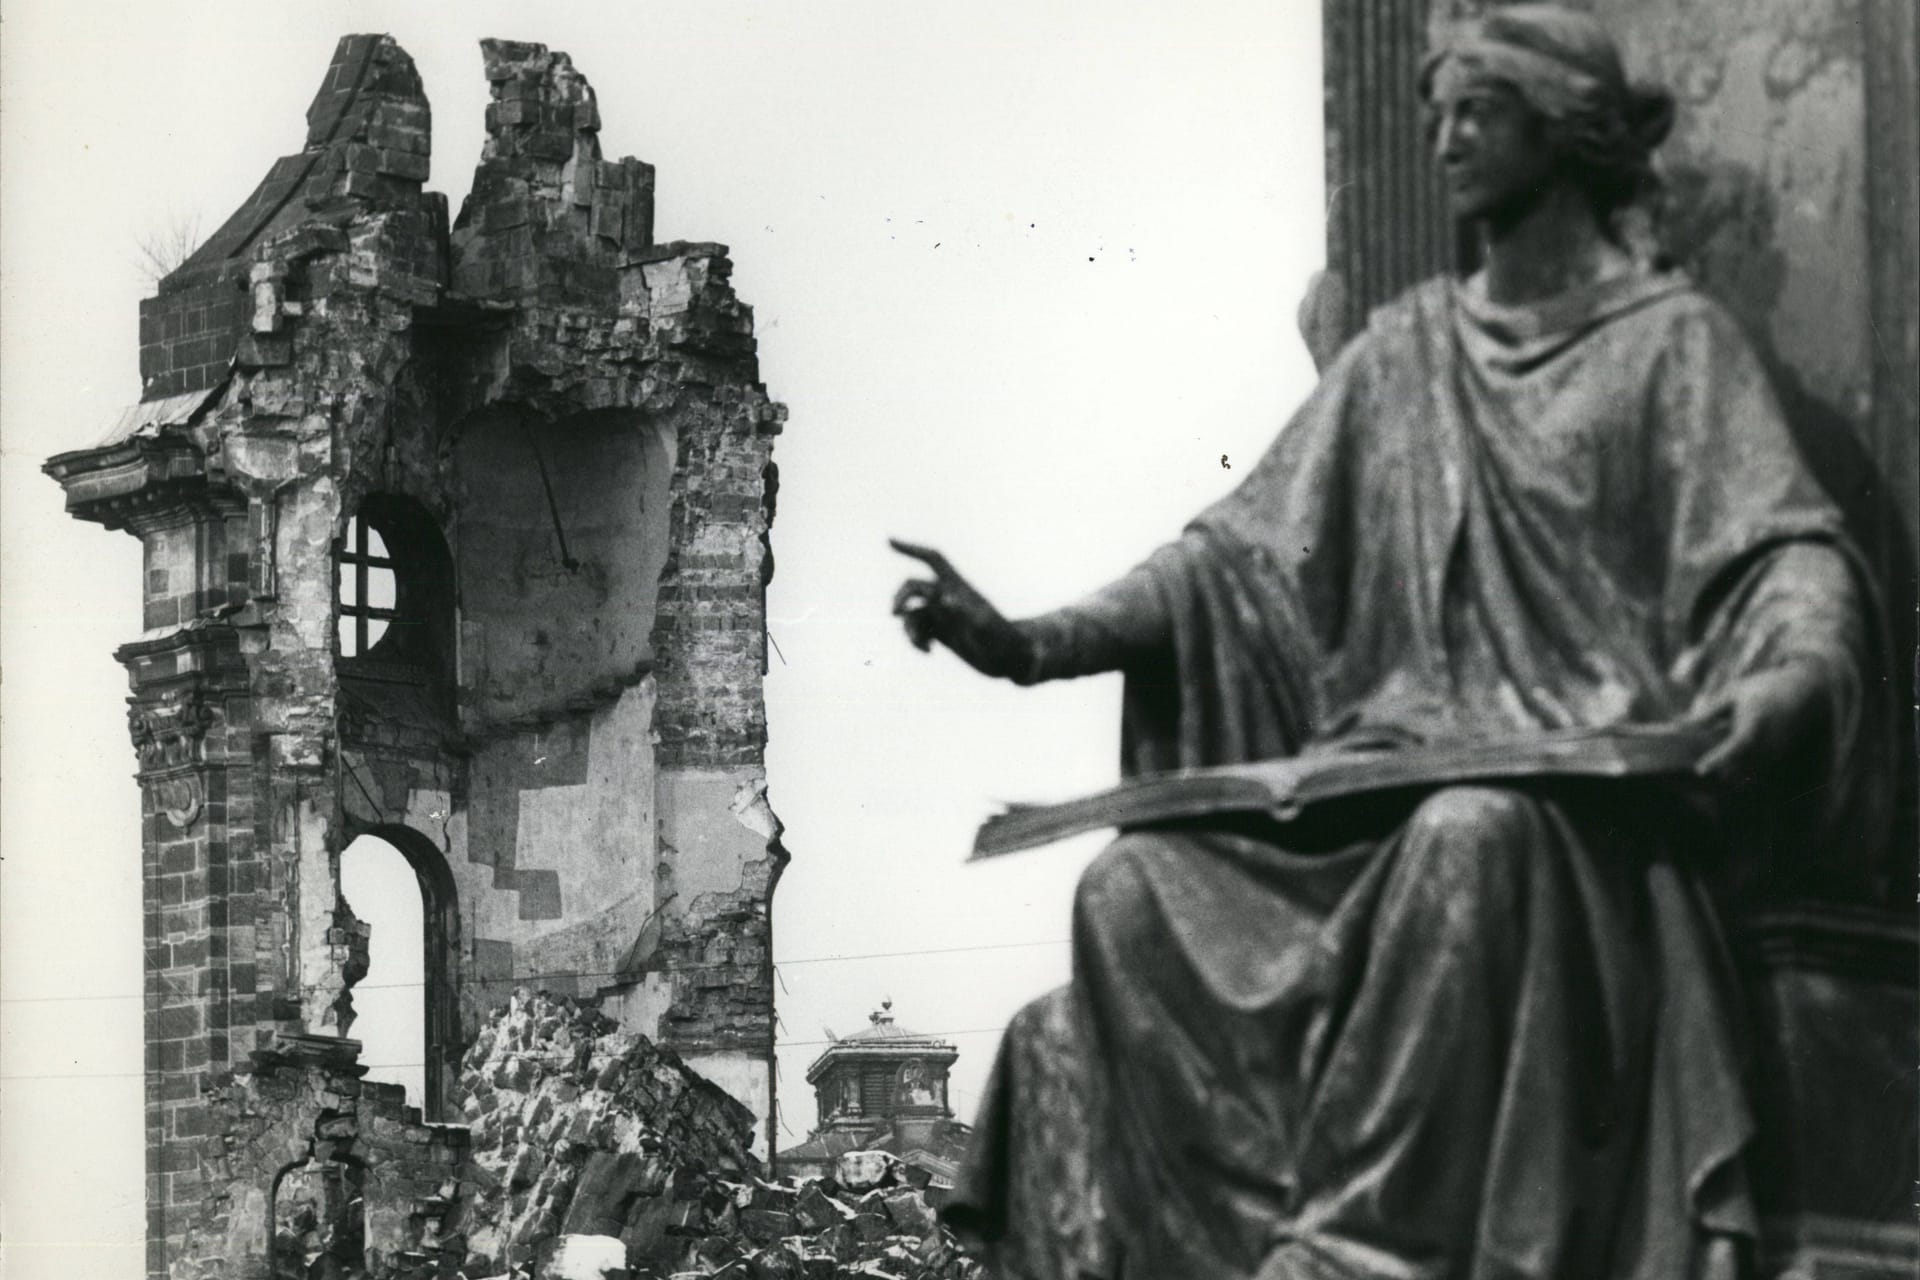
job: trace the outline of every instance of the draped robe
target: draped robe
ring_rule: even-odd
[[[1737,999],[1708,887],[1737,854],[1716,818],[1645,783],[1455,786],[1333,805],[1289,824],[1220,820],[1128,831],[1089,867],[1076,895],[1072,984],[1022,1011],[1003,1042],[948,1218],[985,1247],[1000,1277],[1559,1279],[1736,1274],[1757,1230],[1740,1159],[1750,1136]],[[1137,773],[1322,750],[1677,719],[1744,675],[1795,662],[1812,672],[1826,733],[1782,763],[1812,825],[1863,815],[1875,797],[1867,683],[1877,660],[1872,597],[1837,513],[1796,453],[1760,366],[1731,319],[1677,275],[1646,273],[1593,285],[1530,307],[1494,307],[1451,280],[1429,282],[1376,313],[1242,485],[1122,581],[1075,607],[1025,624],[1043,654],[1037,679],[1124,669],[1123,768]]]

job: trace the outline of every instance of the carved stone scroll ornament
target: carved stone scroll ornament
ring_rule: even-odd
[[[142,774],[197,763],[202,759],[200,745],[217,714],[198,688],[167,689],[154,698],[132,700],[128,714],[130,734]]]
[[[127,730],[132,736],[132,751],[140,763],[140,776],[151,778],[160,813],[183,832],[199,818],[205,798],[205,784],[189,769],[204,760],[201,744],[215,720],[215,712],[198,687],[168,689],[153,699],[133,699],[127,710]]]
[[[141,775],[150,779],[158,809],[174,827],[184,830],[194,825],[204,806],[204,783],[190,768],[203,760],[202,742],[218,715],[198,687],[167,689],[154,698],[133,700],[128,710],[129,728]]]

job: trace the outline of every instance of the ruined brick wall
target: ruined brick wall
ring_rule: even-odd
[[[464,1044],[523,980],[605,1004],[629,1030],[669,1043],[765,1118],[771,1114],[772,1004],[768,901],[783,858],[762,766],[771,447],[784,415],[758,383],[750,310],[732,294],[722,245],[652,243],[651,167],[601,159],[594,94],[566,56],[535,45],[485,42],[490,139],[459,222],[425,189],[429,110],[410,59],[386,36],[343,39],[310,114],[306,148],[274,164],[258,190],[143,308],[143,397],[102,445],[50,461],[74,514],[140,535],[147,557],[142,637],[121,651],[136,691],[131,722],[141,761],[149,948],[149,1275],[193,1274],[265,1167],[221,1158],[209,1134],[270,1136],[296,1119],[261,1105],[256,1060],[316,1035],[345,1042],[370,939],[339,898],[339,854],[362,832],[390,838],[415,866],[429,900],[428,1104],[451,1093]],[[377,516],[397,537],[407,642],[341,655],[335,558],[350,521]],[[307,1238],[339,1177],[316,1172],[298,1213]],[[230,1274],[254,1274],[264,1255],[228,1251]]]
[[[399,1086],[364,1082],[356,1069],[314,1045],[303,1045],[301,1054],[262,1054],[248,1069],[207,1090],[188,1111],[194,1135],[179,1148],[194,1151],[211,1177],[199,1211],[160,1261],[177,1280],[276,1280],[322,1273],[311,1269],[322,1254],[381,1278],[444,1276],[465,1261],[465,1241],[457,1229],[472,1136],[465,1126],[424,1124]]]
[[[231,277],[220,276],[201,284],[178,284],[167,292],[142,302],[139,326],[142,383],[156,394],[167,395],[203,390],[224,380],[234,345],[244,330],[246,299]]]
[[[487,39],[481,44],[492,101],[487,110],[487,140],[455,237],[454,287],[462,295],[598,307],[612,294],[621,263],[653,247],[653,167],[631,158],[605,162],[597,140],[601,120],[594,92],[566,55],[529,43]]]
[[[416,195],[429,170],[430,113],[411,59],[384,37],[363,34],[341,40],[308,116],[308,134],[302,152],[278,160],[247,201],[140,305],[140,370],[145,399],[201,390],[224,383],[237,342],[247,333],[247,249],[304,218],[308,209],[333,198],[362,197],[401,203]]]

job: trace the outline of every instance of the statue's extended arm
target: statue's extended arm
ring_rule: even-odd
[[[1143,565],[1075,604],[1017,623],[1034,649],[1027,683],[1133,669],[1166,652],[1171,643],[1171,630],[1163,598]]]
[[[982,673],[1026,684],[1129,668],[1167,648],[1170,632],[1164,605],[1143,568],[1134,571],[1076,605],[1024,620],[1008,620],[957,572],[939,551],[895,540],[893,548],[923,562],[934,576],[908,580],[895,595],[894,612],[901,617],[910,640],[924,651],[937,640]]]

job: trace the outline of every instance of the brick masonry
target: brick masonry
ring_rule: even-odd
[[[458,1131],[427,1125],[450,1105],[464,1048],[518,984],[532,982],[605,1007],[623,1027],[716,1068],[763,1122],[771,1107],[772,991],[767,911],[785,856],[766,796],[763,702],[773,443],[785,416],[758,382],[751,311],[732,293],[724,245],[652,241],[653,168],[601,156],[594,92],[566,55],[531,44],[484,42],[491,101],[484,154],[459,217],[427,190],[431,114],[412,62],[387,36],[343,38],[310,109],[305,148],[272,164],[257,190],[141,307],[143,413],[112,442],[49,461],[75,516],[134,533],[145,545],[143,635],[122,648],[140,782],[146,898],[149,1276],[267,1276],[274,1239],[305,1254],[360,1248],[373,1276],[433,1273],[428,1203],[459,1192]],[[362,833],[389,839],[416,867],[427,903],[427,1097],[407,1100],[355,1077],[353,986],[382,942],[339,898],[339,855]],[[337,547],[357,515],[390,541],[400,593],[390,637],[359,656],[338,652]],[[349,1232],[336,1210],[362,1195],[367,1220]]]

